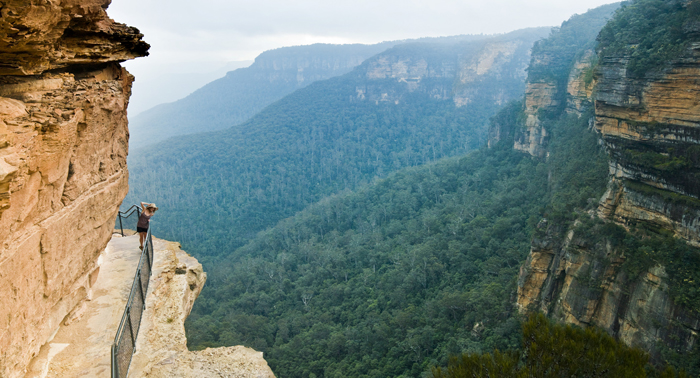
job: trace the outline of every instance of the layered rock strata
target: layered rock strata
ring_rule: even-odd
[[[587,101],[579,101],[575,97],[595,96],[595,127],[609,155],[610,184],[601,201],[596,216],[628,227],[640,223],[651,229],[671,231],[675,236],[695,245],[700,245],[700,90],[700,54],[692,46],[683,58],[669,63],[664,69],[647,74],[644,78],[632,78],[627,75],[628,59],[621,57],[600,60],[595,79],[595,94],[570,80],[567,110],[574,112]],[[631,345],[642,347],[658,359],[663,348],[686,354],[695,346],[700,330],[700,315],[674,303],[669,293],[669,280],[662,262],[642,272],[640,276],[629,277],[621,265],[629,258],[606,242],[596,242],[592,235],[584,235],[575,228],[563,230],[543,222],[533,243],[530,255],[521,269],[518,285],[518,305],[522,312],[543,311],[558,320],[580,325],[597,325]],[[585,65],[576,64],[570,77],[585,76]]]
[[[525,93],[525,106],[524,110],[525,118],[525,125],[519,132],[514,142],[514,149],[528,153],[533,156],[542,157],[546,154],[546,146],[549,135],[548,131],[543,126],[540,119],[540,111],[555,111],[559,106],[557,82],[549,81],[527,82]]]
[[[0,26],[0,190],[0,311],[0,377],[20,377],[28,362],[57,328],[62,319],[79,303],[90,295],[90,286],[98,272],[96,261],[111,235],[117,210],[127,191],[126,159],[128,144],[126,110],[133,78],[117,62],[146,54],[148,47],[137,30],[114,22],[104,12],[109,1],[84,0],[63,2],[47,1],[9,1],[3,2]]]
[[[597,58],[594,50],[586,50],[581,56],[572,63],[572,67],[564,85],[558,83],[556,79],[548,77],[529,79],[526,85],[524,109],[523,110],[525,118],[524,125],[516,131],[513,149],[526,152],[535,157],[545,157],[547,150],[547,145],[550,135],[543,123],[543,117],[558,115],[562,109],[567,113],[581,116],[585,110],[592,106],[592,97],[594,85],[592,71]],[[552,62],[547,56],[533,56],[533,65],[544,66]]]
[[[600,133],[610,154],[610,173],[613,178],[610,188],[603,199],[600,211],[601,215],[624,224],[640,219],[651,221],[696,245],[700,245],[700,228],[698,224],[700,211],[700,51],[692,48],[686,57],[670,64],[664,71],[649,75],[644,79],[633,79],[626,76],[626,58],[608,59],[601,64],[596,100],[596,127]]]
[[[246,347],[241,346],[210,348],[200,351],[187,351],[184,323],[192,308],[193,303],[199,294],[206,280],[206,275],[198,261],[180,249],[179,243],[165,242],[158,240],[156,244],[157,254],[155,258],[152,277],[141,326],[142,331],[139,336],[130,369],[130,377],[160,377],[165,378],[190,377],[275,378],[263,357],[262,353]]]
[[[562,239],[559,227],[549,225],[544,221],[539,224],[538,236],[534,238],[531,252],[521,271],[518,283],[518,294],[517,303],[522,312],[540,311],[557,320],[581,326],[595,325],[604,329],[627,344],[645,349],[650,352],[656,361],[659,357],[661,346],[680,352],[688,352],[695,346],[700,328],[700,316],[674,303],[669,293],[668,278],[662,265],[653,266],[639,276],[630,277],[620,266],[625,262],[625,255],[608,244],[591,242],[591,237],[571,228]]]
[[[594,74],[597,61],[597,54],[591,49],[584,52],[581,57],[574,62],[567,81],[566,98],[566,104],[565,111],[570,114],[582,115],[584,111],[588,109],[593,105],[592,101],[593,97],[593,90],[595,87],[595,78]]]
[[[406,93],[416,92],[425,94],[435,99],[453,101],[456,106],[463,106],[478,100],[502,104],[514,98],[513,93],[519,93],[527,76],[526,69],[530,59],[530,49],[535,40],[545,35],[546,27],[512,33],[508,35],[485,38],[481,40],[457,42],[452,45],[436,45],[421,54],[416,54],[414,45],[409,44],[395,47],[368,60],[362,71],[367,80],[367,84],[357,88],[357,99],[372,101],[376,103],[391,102],[398,104]],[[488,88],[484,88],[485,81],[489,83]]]

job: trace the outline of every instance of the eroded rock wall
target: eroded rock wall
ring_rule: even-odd
[[[575,112],[586,102],[595,101],[595,129],[609,155],[610,182],[596,212],[589,214],[631,229],[636,225],[671,233],[691,244],[700,246],[700,174],[700,90],[700,53],[692,45],[684,56],[641,78],[628,75],[626,57],[607,58],[600,61],[593,82],[596,87],[592,91],[585,86],[588,69],[582,61],[574,65],[567,90],[567,112]],[[581,231],[575,225],[567,231],[543,221],[532,244],[531,252],[519,275],[517,304],[522,312],[541,311],[558,320],[574,324],[599,326],[630,345],[641,347],[650,352],[657,361],[663,348],[686,354],[695,347],[700,329],[700,316],[687,308],[676,304],[669,293],[669,280],[663,260],[634,277],[621,267],[629,258],[622,250]]]
[[[399,46],[385,52],[367,61],[362,73],[367,80],[366,85],[356,88],[356,97],[360,100],[372,101],[378,104],[384,102],[400,103],[406,93],[424,93],[434,99],[453,101],[456,106],[463,106],[478,100],[501,104],[513,99],[522,89],[522,84],[527,76],[526,69],[530,59],[530,49],[535,40],[543,36],[544,29],[535,29],[516,34],[487,38],[480,41],[468,41],[444,46],[436,45],[420,54],[416,54],[413,45]]]
[[[128,189],[126,162],[128,139],[126,111],[133,78],[117,62],[146,54],[148,47],[137,30],[114,22],[104,12],[109,1],[80,0],[76,1],[36,1],[29,5],[24,1],[3,2],[0,26],[0,176],[0,352],[0,377],[20,377],[28,361],[50,337],[64,317],[79,303],[90,295],[90,284],[98,273],[96,260],[110,239],[117,210]]]
[[[668,276],[663,265],[656,265],[636,276],[631,276],[621,266],[626,260],[624,253],[607,243],[596,243],[593,237],[574,228],[562,233],[560,228],[543,221],[538,226],[537,235],[534,239],[531,252],[520,272],[517,303],[522,312],[540,311],[557,320],[581,326],[595,325],[604,329],[627,344],[645,349],[651,353],[654,360],[659,361],[661,346],[680,352],[688,352],[695,346],[700,328],[700,318],[694,313],[674,303],[669,292]]]
[[[596,55],[593,50],[587,49],[572,64],[572,68],[564,84],[560,83],[553,77],[542,77],[528,80],[526,84],[524,109],[525,123],[515,131],[514,149],[525,152],[536,157],[544,157],[547,152],[547,146],[550,135],[543,122],[543,118],[557,116],[563,109],[568,113],[581,116],[585,110],[592,106],[592,93],[594,86],[591,70],[596,60]],[[534,56],[531,64],[539,66],[546,66],[552,62],[547,56]]]
[[[692,47],[685,57],[669,65],[664,71],[643,79],[631,79],[626,74],[627,61],[623,58],[605,60],[601,65],[596,101],[596,126],[610,154],[610,171],[613,180],[600,208],[601,215],[623,224],[633,222],[639,219],[652,221],[662,227],[695,244],[700,246],[700,228],[697,221],[700,215],[700,118],[700,51]]]

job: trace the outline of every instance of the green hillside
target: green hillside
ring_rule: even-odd
[[[186,249],[199,258],[225,254],[241,246],[257,233],[328,195],[354,189],[404,167],[415,166],[471,151],[484,143],[489,119],[501,107],[492,97],[518,98],[524,87],[523,77],[517,75],[527,63],[529,46],[545,33],[546,29],[533,29],[473,42],[441,43],[420,43],[399,46],[369,60],[349,74],[312,84],[271,105],[244,124],[223,131],[173,138],[149,148],[133,152],[130,158],[130,192],[125,204],[146,200],[158,203],[162,210],[153,226],[157,235],[182,242]],[[459,60],[481,51],[486,43],[518,41],[520,47],[502,64],[502,71],[494,71],[469,86],[477,94],[468,105],[457,107],[451,98],[435,98],[434,92],[449,93],[455,84]],[[368,71],[376,61],[407,58],[428,62],[428,68],[453,67],[442,76],[429,75],[422,79],[417,89],[411,90],[410,83],[392,78],[368,79]],[[493,89],[497,83],[502,90]]]

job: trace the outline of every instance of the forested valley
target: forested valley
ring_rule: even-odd
[[[542,39],[542,30],[524,30],[490,38],[402,43],[369,59],[345,75],[313,83],[273,103],[247,121],[225,130],[174,138],[135,153],[129,164],[133,183],[127,202],[146,197],[168,211],[159,213],[153,227],[157,236],[177,240],[205,265],[209,280],[186,322],[189,349],[245,344],[263,353],[277,377],[419,377],[462,377],[463,367],[509,366],[507,376],[538,368],[528,354],[542,346],[557,354],[552,334],[572,338],[558,358],[573,367],[587,365],[571,356],[584,349],[605,354],[610,371],[628,371],[631,376],[676,377],[674,369],[660,370],[648,364],[649,356],[598,331],[553,325],[535,315],[525,324],[516,307],[519,274],[534,244],[546,238],[571,238],[592,249],[607,251],[597,269],[618,266],[626,277],[637,277],[663,262],[671,301],[697,312],[700,278],[689,266],[698,266],[697,250],[664,230],[630,222],[623,227],[598,219],[600,200],[609,185],[610,158],[595,128],[595,109],[589,99],[572,106],[571,71],[587,57],[599,53],[606,59],[631,47],[619,40],[640,41],[641,55],[631,51],[630,75],[638,77],[658,68],[690,44],[668,25],[680,20],[687,24],[698,8],[652,0],[640,1],[607,5],[573,17]],[[697,373],[699,347],[683,353],[662,346],[653,358],[657,367],[667,363]],[[533,117],[542,129],[547,153],[538,157],[514,149],[514,144],[526,142]],[[528,83],[552,91],[551,102],[535,113],[525,114],[534,105],[523,99],[526,74]],[[501,48],[488,75],[472,75],[470,59]],[[605,284],[590,271],[578,277],[591,298],[601,293]],[[599,59],[593,56],[581,73],[584,88],[596,82]],[[677,202],[679,197],[632,181],[628,187]],[[650,34],[673,41],[671,47],[658,48]],[[649,162],[660,170],[679,169],[662,164],[667,160]],[[660,23],[645,23],[646,17],[658,12]],[[612,263],[612,251],[622,251],[623,258]],[[542,337],[537,344],[522,335]],[[613,357],[630,365],[609,363]]]
[[[555,130],[551,163],[537,161],[512,150],[512,139],[492,149],[481,149],[465,157],[457,157],[401,171],[356,192],[330,197],[263,233],[216,264],[204,296],[199,298],[187,324],[189,346],[195,348],[243,343],[263,352],[278,377],[417,376],[434,364],[445,364],[447,356],[466,350],[514,349],[519,343],[519,326],[512,307],[515,281],[520,264],[528,252],[534,226],[549,209],[577,208],[583,210],[605,189],[605,156],[597,146],[595,135],[588,130],[587,117],[565,119]],[[516,123],[522,104],[513,103],[498,116]],[[561,214],[559,219],[566,222],[567,214]]]

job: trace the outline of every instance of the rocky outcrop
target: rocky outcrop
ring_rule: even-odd
[[[116,62],[145,55],[148,45],[140,40],[138,30],[115,23],[106,16],[107,1],[86,1],[61,3],[46,1],[27,3],[23,1],[3,2],[0,28],[0,168],[0,299],[0,377],[20,377],[27,363],[54,331],[63,318],[90,293],[90,284],[98,272],[96,260],[111,236],[117,209],[127,190],[126,156],[128,147],[126,109],[133,78]]]
[[[595,78],[594,74],[597,61],[597,56],[594,50],[590,49],[585,51],[582,55],[573,65],[568,78],[566,93],[566,112],[570,114],[575,114],[581,116],[585,110],[589,109],[592,105],[593,95],[593,90],[595,86]]]
[[[114,22],[107,15],[105,11],[110,2],[109,0],[90,0],[55,2],[46,0],[34,1],[29,4],[22,0],[3,1],[0,30],[0,75],[38,75],[50,70],[67,68],[78,65],[91,65],[126,60],[147,55],[149,45],[142,41],[138,29]]]
[[[141,326],[142,331],[139,336],[130,369],[130,376],[137,377],[181,378],[192,377],[275,378],[263,357],[262,353],[246,347],[241,346],[210,348],[200,351],[188,351],[184,323],[192,308],[193,303],[201,291],[206,280],[206,275],[198,261],[180,249],[179,243],[157,241],[156,245],[158,253],[155,258],[152,277]]]
[[[525,95],[525,125],[519,132],[514,142],[514,149],[528,153],[533,156],[542,157],[546,154],[546,146],[548,138],[548,133],[541,123],[539,111],[554,111],[558,108],[560,101],[558,98],[558,90],[556,82],[544,81],[537,82],[528,82],[526,86]]]
[[[559,27],[553,29],[548,38],[536,42],[533,47],[531,61],[528,67],[527,87],[525,91],[525,119],[517,125],[513,125],[514,149],[528,153],[533,156],[542,158],[546,156],[550,132],[547,128],[546,121],[558,119],[564,111],[582,114],[584,109],[589,106],[590,97],[592,89],[592,68],[596,59],[593,49],[597,35],[621,3],[613,3],[590,10],[583,14],[573,16]]]
[[[594,50],[586,50],[573,64],[567,79],[565,88],[553,78],[538,78],[529,80],[526,85],[524,111],[525,121],[523,126],[517,129],[514,145],[514,149],[528,153],[536,157],[544,157],[547,152],[547,144],[550,136],[543,124],[542,117],[559,114],[563,106],[567,113],[581,116],[585,110],[592,106],[592,95],[594,86],[592,72],[594,64],[597,58]],[[537,66],[551,64],[552,59],[545,54],[541,56],[534,56],[532,64]],[[490,131],[494,135],[503,131]],[[493,125],[501,128],[503,126]]]
[[[597,58],[594,50],[586,50],[580,57],[574,61],[564,86],[553,77],[542,77],[530,78],[526,84],[524,113],[525,119],[524,125],[517,130],[514,142],[514,149],[528,153],[536,157],[545,157],[547,150],[547,145],[549,138],[549,133],[543,124],[542,118],[556,116],[564,109],[567,113],[581,116],[586,109],[592,107],[592,94],[594,86],[592,72],[594,63]],[[544,66],[551,63],[551,59],[546,55],[541,56],[533,56],[533,65]]]

